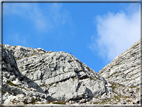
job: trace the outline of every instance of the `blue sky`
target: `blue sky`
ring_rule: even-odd
[[[26,47],[37,48],[41,48],[47,51],[53,50],[54,52],[63,51],[69,53],[71,52],[74,56],[80,60],[88,66],[97,72],[109,63],[117,56],[128,48],[140,39],[140,22],[139,3],[3,3],[3,43],[16,46],[18,45]]]

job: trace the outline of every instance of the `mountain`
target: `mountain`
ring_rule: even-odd
[[[4,45],[3,52],[3,64],[2,68],[3,72],[3,90],[5,93],[3,96],[4,104],[8,104],[11,97],[9,99],[9,96],[16,96],[20,94],[20,96],[24,96],[25,97],[24,101],[18,102],[19,104],[28,103],[26,98],[29,98],[36,101],[33,103],[39,103],[38,98],[43,103],[48,103],[56,100],[57,101],[69,102],[73,101],[84,102],[91,100],[94,97],[98,97],[105,93],[106,94],[108,93],[106,83],[107,85],[107,82],[104,78],[100,76],[86,65],[70,54],[63,52],[51,52],[53,51],[48,52],[41,49],[26,48],[21,46],[14,46]]]
[[[115,92],[119,97],[120,95],[119,100],[121,97],[124,101],[124,103],[127,103],[127,101],[133,104],[134,102],[134,104],[140,101],[140,97],[141,79],[141,50],[141,42],[139,39],[139,41],[135,43],[124,52],[115,58],[110,64],[106,65],[103,69],[98,72],[98,74],[105,78],[107,81],[113,85],[113,92]]]
[[[140,40],[136,43],[127,50],[116,58],[109,64],[98,73],[97,73],[72,55],[61,51],[60,52],[46,51],[40,48],[35,49],[28,47],[17,46],[3,45],[2,58],[3,83],[2,88],[3,98],[2,103],[6,105],[15,104],[21,104],[19,105],[28,104],[50,104],[48,103],[57,104],[116,104],[129,104],[129,100],[125,102],[125,99],[130,99],[132,96],[137,98],[132,98],[135,104],[140,104],[139,92],[140,94],[140,87],[139,89],[140,84],[139,80],[133,80],[138,77],[140,73],[140,62],[141,56],[139,55],[140,51]],[[130,84],[129,81],[125,82],[125,80],[130,79],[130,75],[135,75],[133,74],[137,75],[132,77]],[[115,76],[119,77],[116,80]],[[121,93],[122,90],[125,93]]]
[[[141,52],[140,44],[140,40],[137,42],[124,52],[115,58],[111,63],[106,66],[101,70],[100,70],[98,74],[99,74],[105,78],[106,79],[110,81],[114,81],[115,82],[120,83],[127,86],[136,86],[140,85],[140,78],[141,74],[140,70],[141,60],[141,56],[140,52]]]

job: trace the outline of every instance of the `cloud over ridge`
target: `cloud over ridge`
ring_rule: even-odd
[[[101,16],[98,15],[96,18],[97,26],[96,24],[97,30],[97,39],[94,38],[94,36],[92,36],[92,42],[90,46],[91,50],[97,50],[98,54],[103,58],[108,59],[106,60],[111,61],[117,56],[123,52],[133,44],[139,40],[140,38],[140,16],[139,9],[134,8],[136,9],[131,12],[131,10],[125,11],[121,11],[117,13],[114,13],[108,12],[108,14]],[[131,5],[127,8],[138,6],[138,5]]]

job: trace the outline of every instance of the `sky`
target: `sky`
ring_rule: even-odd
[[[140,16],[139,3],[3,3],[3,43],[8,44],[14,46],[21,46],[35,48],[41,48],[47,51],[53,50],[53,52],[63,51],[69,53],[70,53],[91,68],[96,72],[98,72],[109,63],[117,56],[123,52],[140,39]]]

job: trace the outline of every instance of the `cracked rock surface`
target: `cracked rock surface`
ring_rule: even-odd
[[[119,96],[119,101],[123,104],[135,104],[139,103],[141,99],[140,100],[141,94],[140,90],[141,88],[141,56],[141,42],[140,40],[134,44],[130,47],[124,52],[115,58],[111,63],[106,66],[101,70],[97,73],[106,79],[110,84],[117,96]]]
[[[4,91],[3,99],[3,103],[5,104],[20,103],[18,104],[29,103],[37,103],[38,99],[42,99],[47,103],[53,101],[64,101],[62,102],[74,101],[78,100],[81,102],[85,102],[88,100],[82,100],[85,99],[90,99],[90,100],[94,97],[99,97],[103,94],[108,93],[106,85],[107,81],[93,70],[91,69],[86,65],[70,54],[63,52],[48,52],[41,49],[26,48],[21,46],[16,46],[4,45],[3,52],[3,68],[2,66],[3,72],[3,93]],[[17,102],[17,97],[14,97],[16,99],[9,100],[13,97],[10,97],[8,95],[12,96],[16,96],[21,94],[25,97],[23,98],[31,98],[31,99],[28,103],[28,99],[23,100],[19,100],[22,102]]]
[[[28,104],[50,104],[48,103],[57,104],[116,104],[130,104],[127,102],[133,102],[139,105],[140,99],[140,87],[139,89],[140,84],[139,80],[140,76],[140,46],[139,48],[140,40],[132,46],[123,53],[117,57],[109,64],[98,73],[97,73],[72,55],[61,51],[60,52],[46,51],[40,48],[36,49],[31,48],[27,47],[17,46],[3,45],[3,51],[2,55],[3,59],[2,62],[3,80],[3,84],[2,88],[3,98],[2,103],[6,105],[13,104],[21,104],[19,105]],[[130,79],[131,75],[133,77]]]

